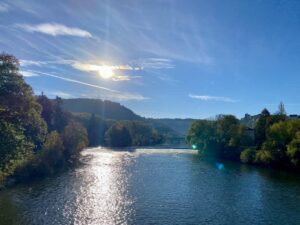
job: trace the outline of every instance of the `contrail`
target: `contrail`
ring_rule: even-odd
[[[31,70],[29,71],[31,72],[43,75],[52,77],[56,78],[70,82],[71,82],[84,85],[87,86],[96,88],[108,91],[115,93],[122,93],[116,90],[111,89],[104,87],[88,83],[72,79],[59,76],[48,73],[42,72]]]

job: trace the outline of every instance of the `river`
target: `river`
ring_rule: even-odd
[[[197,151],[181,149],[137,149],[133,151],[114,151],[103,148],[84,149],[81,158],[82,164],[70,170],[48,178],[25,183],[14,186],[0,192],[0,225],[7,225],[40,225],[44,224],[51,225],[83,225],[90,224],[94,225],[127,224],[152,225],[163,224],[226,224],[230,225],[239,224],[248,225],[259,224],[286,225],[300,224],[300,178],[294,174],[253,167],[230,162],[207,161],[199,157]]]

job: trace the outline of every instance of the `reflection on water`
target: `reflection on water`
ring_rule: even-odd
[[[116,151],[100,148],[86,149],[82,154],[82,165],[57,176],[20,185],[0,192],[0,225],[23,224],[79,224],[188,224],[300,224],[300,179],[295,175],[289,174],[227,162],[212,161],[205,161],[198,156],[196,151],[190,150],[162,149],[137,149],[133,151]]]

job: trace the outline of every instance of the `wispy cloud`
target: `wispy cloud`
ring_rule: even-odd
[[[102,96],[105,98],[113,100],[127,101],[130,100],[139,100],[137,101],[143,100],[150,99],[139,94],[133,93],[123,92],[115,90],[101,86],[92,84],[85,82],[68,78],[62,76],[54,75],[54,74],[37,71],[29,71],[33,73],[51,77],[63,80],[69,82],[90,87],[99,89],[105,91],[106,91],[106,93],[102,93]]]
[[[126,64],[122,65],[106,65],[101,63],[99,64],[93,64],[76,62],[71,65],[76,69],[87,72],[95,72],[99,74],[102,78],[106,79],[110,79],[114,81],[127,81],[131,79],[129,78],[134,78],[126,75],[118,74],[117,75],[118,71],[135,70],[139,70],[143,69],[140,67],[133,67],[129,65]],[[136,78],[137,76],[133,77]]]
[[[68,98],[66,99],[71,98],[75,97],[71,94],[66,92],[60,91],[54,91],[49,94],[52,96],[57,96],[63,98]]]
[[[118,91],[104,87],[101,86],[88,83],[76,80],[64,77],[55,75],[50,73],[48,73],[37,71],[29,71],[31,72],[39,74],[46,76],[48,76],[63,80],[70,82],[79,84],[87,86],[96,88],[111,92],[117,93],[120,91]]]
[[[133,60],[132,63],[138,64],[140,68],[147,69],[171,69],[175,68],[175,66],[172,61],[171,59],[163,58],[142,58],[144,59]]]
[[[46,64],[46,63],[41,61],[27,60],[20,60],[20,65],[23,66],[40,66]]]
[[[0,3],[0,12],[8,12],[10,10],[10,6],[8,4],[4,3]]]
[[[190,99],[191,98],[200,100],[205,101],[212,101],[227,102],[237,102],[237,100],[232,99],[228,97],[215,96],[203,95],[197,95],[189,94]]]
[[[68,36],[74,36],[86,38],[91,38],[92,34],[89,32],[85,30],[79,28],[73,27],[69,27],[61,24],[53,23],[44,23],[40,24],[31,25],[27,24],[16,24],[16,27],[20,28],[28,32],[36,32],[45,34],[53,36],[61,36],[59,35]]]
[[[39,75],[31,71],[27,71],[21,70],[19,71],[22,76],[25,77],[32,77],[39,76]]]
[[[121,75],[121,71],[135,71],[142,70],[144,69],[140,66],[132,66],[128,64],[111,65],[113,64],[109,62],[107,62],[87,63],[74,60],[66,60],[62,59],[53,61],[43,61],[29,60],[22,59],[20,62],[21,66],[26,67],[33,67],[31,66],[42,67],[49,66],[53,64],[65,65],[69,65],[74,68],[81,71],[88,72],[94,72],[101,77],[105,79],[110,79],[114,81],[128,81],[134,78],[139,78],[142,76],[130,76],[122,74]]]

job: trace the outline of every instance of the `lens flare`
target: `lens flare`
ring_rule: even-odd
[[[99,66],[98,68],[98,72],[100,76],[104,79],[109,79],[113,77],[114,75],[114,73],[112,67],[104,65],[105,66]]]

